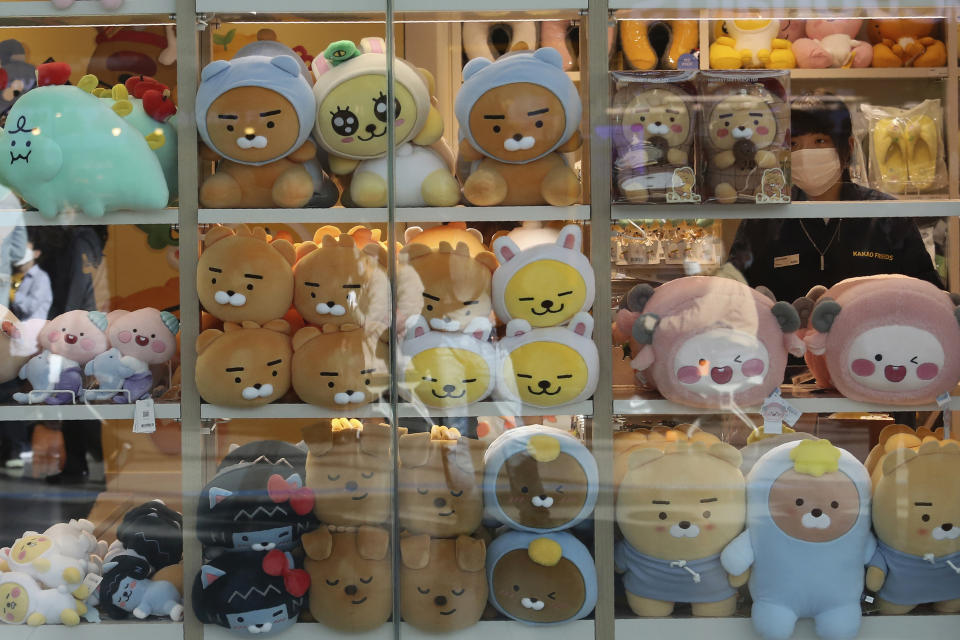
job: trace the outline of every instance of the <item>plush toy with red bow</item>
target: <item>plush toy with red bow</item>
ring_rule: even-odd
[[[226,552],[292,550],[298,546],[302,534],[316,527],[317,522],[313,514],[314,496],[310,488],[305,488],[301,472],[283,461],[272,463],[265,461],[239,463],[221,468],[201,493],[198,508],[198,536],[209,552],[211,548]]]

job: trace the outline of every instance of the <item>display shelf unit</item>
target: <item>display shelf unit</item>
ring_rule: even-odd
[[[506,640],[514,638],[518,640],[554,640],[558,635],[556,627],[528,625],[511,621],[481,621],[475,625],[460,631],[445,633],[441,637],[451,640],[487,640],[495,635]],[[289,640],[314,640],[319,636],[329,636],[336,633],[319,623],[300,623],[285,632],[283,637]],[[586,638],[592,636],[594,624],[592,620],[583,620],[564,625],[564,638]],[[391,640],[393,635],[389,626],[385,625],[377,630],[349,634],[350,640]],[[404,640],[434,640],[439,636],[416,629],[405,623],[400,624],[400,637]],[[236,635],[219,626],[207,625],[205,629],[205,639],[210,640],[231,640]]]
[[[325,209],[199,209],[198,219],[201,224],[220,223],[258,223],[274,221],[289,223],[329,223],[382,224],[388,222],[388,210],[384,208],[347,208],[338,207]],[[567,207],[523,207],[515,206],[493,207],[425,207],[397,208],[395,222],[425,222],[458,220],[509,221],[536,220],[587,220],[590,216],[590,208],[587,204]]]
[[[133,420],[135,407],[131,404],[81,404],[59,405],[34,404],[30,405],[0,405],[0,424],[4,421],[24,420]],[[159,419],[172,419],[179,420],[181,416],[179,403],[155,403],[155,417]]]
[[[422,405],[404,402],[398,403],[398,417],[403,418],[430,417],[465,417],[510,415],[521,416],[537,416],[547,413],[551,415],[592,415],[594,403],[590,400],[561,406],[548,408],[539,408],[507,402],[487,401],[475,403],[467,410],[448,410],[429,408]],[[243,408],[225,407],[205,403],[201,407],[201,418],[206,419],[268,418],[333,418],[345,416],[344,411],[332,410],[304,403],[276,403],[253,408]],[[351,417],[364,418],[387,417],[391,415],[389,403],[383,402],[369,404],[361,409],[346,412]]]
[[[155,224],[177,224],[179,220],[178,210],[173,208],[159,210],[110,212],[100,217],[91,217],[80,213],[66,214],[61,214],[53,218],[44,217],[39,212],[7,209],[0,209],[0,226],[14,226],[18,225],[31,226],[99,225],[132,225]]]
[[[102,640],[107,635],[116,635],[120,637],[135,637],[139,640],[181,640],[183,636],[183,623],[153,619],[148,621],[121,621],[105,620],[98,624],[83,623],[74,627],[65,627],[61,625],[46,625],[35,627],[24,625],[4,625],[2,633],[4,640],[62,640],[66,634],[72,640]]]
[[[949,67],[870,68],[830,69],[790,69],[791,79],[840,80],[875,80],[879,79],[898,80],[927,79],[946,79],[949,74]]]
[[[960,200],[890,200],[855,202],[797,202],[786,204],[757,205],[753,204],[734,204],[726,205],[716,204],[694,205],[680,204],[659,206],[618,204],[611,207],[612,220],[653,218],[671,220],[701,218],[724,219],[765,218],[864,218],[889,217],[929,217],[952,216],[960,214]]]
[[[855,9],[921,9],[944,10],[955,5],[949,0],[827,0],[820,2],[812,2],[808,0],[609,0],[608,7],[612,10],[689,10],[708,9],[727,12],[740,11],[764,14],[791,9],[804,10],[812,15],[816,12],[838,11],[845,12]]]
[[[77,0],[69,9],[58,9],[48,0],[32,0],[26,1],[0,3],[0,18],[65,18],[88,17],[116,17],[164,14],[169,15],[175,11],[176,0],[125,0],[124,4],[118,9],[112,10],[105,9],[98,0]]]
[[[757,638],[750,619],[745,617],[725,618],[671,618],[651,619],[621,618],[616,621],[616,633],[618,638],[710,638],[714,640],[752,640]],[[902,640],[906,638],[944,638],[956,636],[956,616],[946,615],[921,615],[887,616],[874,615],[864,617],[858,638],[865,640]],[[814,640],[818,638],[811,620],[805,619],[799,621],[791,640]]]
[[[328,14],[332,15],[346,13],[384,13],[386,9],[385,0],[354,0],[344,3],[336,3],[332,2],[322,3],[315,0],[275,0],[265,3],[261,0],[196,0],[196,9],[197,13],[236,14],[251,14],[247,19],[255,19],[256,15],[267,14],[297,14],[314,16]]]

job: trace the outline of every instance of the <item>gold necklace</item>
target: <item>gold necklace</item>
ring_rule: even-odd
[[[820,257],[820,271],[825,271],[825,254],[830,248],[839,233],[840,221],[838,221],[833,235],[827,244],[825,248],[821,251],[818,245],[813,240],[805,226],[803,220],[800,220],[800,226],[808,240],[818,253]]]

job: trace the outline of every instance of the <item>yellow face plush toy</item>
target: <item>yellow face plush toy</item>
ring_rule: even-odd
[[[250,322],[241,324],[225,323],[223,331],[210,328],[199,335],[197,341],[197,354],[196,379],[198,390],[204,401],[222,406],[241,407],[254,407],[270,403],[282,397],[290,388],[292,353],[289,324],[283,320],[274,320],[263,325]]]
[[[572,224],[562,228],[555,244],[537,244],[522,251],[509,236],[501,236],[494,241],[493,248],[500,265],[494,273],[492,281],[493,308],[498,318],[505,323],[515,319],[525,320],[534,328],[554,326],[567,323],[575,314],[589,310],[593,306],[595,292],[594,275],[589,261],[582,252],[582,231],[578,225]]]

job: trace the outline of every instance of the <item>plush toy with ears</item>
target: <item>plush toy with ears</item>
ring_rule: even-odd
[[[826,19],[818,20],[810,19],[805,22],[805,37],[793,41],[793,51],[796,56],[798,68],[842,68],[851,67],[856,68],[869,67],[873,58],[873,49],[869,43],[855,39],[863,23],[862,19]]]
[[[220,406],[251,407],[265,405],[280,398],[290,389],[292,353],[289,324],[284,320],[274,320],[262,325],[249,321],[242,324],[225,323],[223,330],[209,329],[199,335],[197,341],[196,383],[203,400]]]
[[[692,276],[670,281],[655,289],[640,284],[630,291],[616,317],[617,328],[631,337],[632,366],[638,373],[638,380],[661,392],[665,398],[694,407],[750,406],[759,404],[782,382],[788,354],[803,355],[803,344],[794,333],[801,327],[796,309],[786,302],[776,302],[759,291],[727,278]]]
[[[556,49],[542,48],[535,51],[518,50],[504,55],[493,62],[484,58],[474,58],[463,69],[463,83],[454,103],[462,137],[460,158],[476,165],[463,187],[464,196],[470,203],[480,206],[511,205],[539,205],[570,206],[580,198],[580,181],[561,154],[577,150],[582,144],[579,130],[582,111],[581,102],[576,87],[564,71],[562,56]]]
[[[947,55],[945,42],[932,37],[941,21],[937,18],[912,18],[905,19],[877,19],[868,21],[867,34],[873,45],[873,67],[940,67],[946,65]]]
[[[430,633],[448,633],[462,630],[478,622],[487,603],[488,587],[485,571],[486,549],[484,541],[463,535],[450,539],[433,539],[427,535],[414,535],[402,539],[400,543],[401,557],[400,582],[401,614],[404,620],[413,627]]]
[[[45,588],[54,589],[83,601],[90,595],[90,589],[83,581],[88,572],[99,573],[98,565],[92,562],[91,556],[98,552],[102,554],[106,549],[106,543],[100,543],[93,535],[94,526],[90,521],[81,519],[53,525],[42,533],[28,531],[15,541],[12,547],[0,550],[0,556],[6,563],[10,571],[24,573],[36,580]]]
[[[787,69],[796,67],[796,59],[791,49],[791,42],[778,37],[781,27],[780,20],[738,19],[722,21],[722,36],[718,37],[710,47],[709,54],[711,68],[718,69],[762,68],[771,69]]]
[[[952,356],[960,351],[960,311],[948,293],[925,281],[900,275],[878,275],[844,280],[830,288],[818,298],[809,320],[811,330],[805,337],[811,369],[817,376],[817,385],[827,388],[834,387],[848,398],[858,401],[908,405],[934,402],[938,395],[952,390],[960,378],[960,360]]]
[[[71,594],[62,592],[56,589],[43,589],[30,575],[14,571],[10,572],[0,573],[0,599],[4,604],[0,622],[14,625],[25,624],[33,627],[48,624],[60,624],[68,626],[74,626],[80,623],[80,616],[87,613],[87,607],[82,601],[74,598]]]
[[[305,402],[346,413],[350,412],[377,400],[387,385],[387,364],[375,354],[378,343],[376,335],[370,335],[361,329],[338,331],[335,325],[321,327],[304,327],[293,336],[292,383],[298,396]]]

